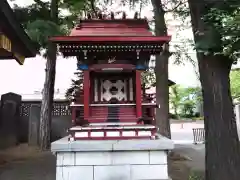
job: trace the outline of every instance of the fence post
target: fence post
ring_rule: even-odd
[[[193,132],[194,144],[196,144],[201,143],[199,142],[205,143],[205,129],[203,128],[193,128]]]
[[[39,140],[39,134],[40,118],[40,112],[41,106],[38,104],[32,104],[30,108],[29,119],[29,125],[28,138],[28,142],[29,146],[38,146]]]

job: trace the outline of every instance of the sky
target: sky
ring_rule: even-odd
[[[27,58],[23,66],[21,66],[14,60],[0,60],[0,84],[1,82],[0,94],[9,92],[13,92],[23,94],[30,94],[36,91],[40,91],[43,87],[45,76],[45,66],[46,60],[40,56],[36,56],[35,58]],[[57,58],[56,76],[55,89],[60,89],[61,92],[63,92],[70,86],[71,80],[74,76],[73,74],[76,70],[76,58],[69,58],[65,59],[61,56]],[[184,65],[176,65],[172,63],[175,60],[172,58],[169,65],[169,79],[173,80],[178,84],[185,86],[195,86],[199,85],[199,81],[197,79],[194,68],[190,63],[184,63]],[[177,33],[174,27],[174,23],[179,24],[172,20],[169,34],[172,35],[172,43],[181,43],[181,39],[185,37],[192,37],[191,29],[185,31],[180,33],[181,36],[180,40],[176,35]],[[32,0],[15,0],[16,3],[22,6],[28,5],[32,3]],[[151,11],[148,7],[143,10],[142,16],[152,17]],[[194,59],[195,57],[194,51],[189,51],[189,56],[190,54]],[[128,15],[133,17],[133,12],[127,12]]]

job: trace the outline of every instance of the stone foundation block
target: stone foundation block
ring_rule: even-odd
[[[94,169],[94,180],[131,180],[131,169],[129,165],[118,165],[116,166],[95,166]]]
[[[152,165],[148,164],[150,165],[132,165],[131,168],[131,180],[163,180],[168,179],[168,171],[167,164],[161,165]]]
[[[57,164],[56,162],[57,169],[56,180],[168,180],[167,155],[167,151],[173,148],[173,142],[164,138],[157,140],[132,140],[110,141],[80,141],[70,142],[63,139],[53,143],[52,146],[52,151],[57,155]],[[126,145],[124,150],[124,144]]]
[[[94,180],[93,173],[93,166],[63,166],[61,167],[57,167],[56,172],[56,180]]]
[[[56,157],[57,161],[57,166],[74,166],[76,164],[75,161],[75,153],[67,152],[63,153],[57,153],[57,159]]]

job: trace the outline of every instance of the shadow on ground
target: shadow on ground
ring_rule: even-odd
[[[8,180],[55,180],[55,162],[56,160],[54,155],[53,155],[49,152],[41,152],[36,149],[32,148],[30,148],[26,145],[25,144],[17,147],[8,149],[4,151],[0,151],[0,179],[3,180],[3,179]]]

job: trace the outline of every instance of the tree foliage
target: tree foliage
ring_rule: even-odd
[[[41,49],[43,49],[47,48],[48,38],[52,36],[61,35],[67,34],[69,31],[74,25],[74,23],[77,19],[77,15],[74,13],[68,13],[63,15],[59,12],[66,10],[64,11],[67,11],[66,6],[59,2],[59,4],[60,8],[58,9],[59,13],[58,20],[58,24],[57,24],[52,20],[50,6],[50,2],[44,2],[40,0],[34,0],[34,3],[25,7],[22,7],[15,4],[13,8],[14,11],[19,22],[21,23],[32,40],[40,44],[41,45]]]
[[[31,38],[37,43],[41,44],[41,48],[47,50],[45,55],[47,59],[45,72],[46,72],[44,87],[43,92],[41,108],[40,117],[39,142],[41,150],[47,150],[50,146],[51,127],[52,121],[52,112],[54,93],[55,78],[56,64],[56,58],[57,48],[56,44],[54,44],[48,41],[48,37],[63,34],[65,34],[72,24],[72,22],[66,23],[67,18],[59,15],[60,11],[59,4],[60,6],[60,0],[51,0],[51,3],[45,3],[40,0],[35,0],[35,4],[25,7],[19,7],[15,5],[15,11],[19,20],[23,25]]]
[[[206,54],[212,53],[217,54],[222,54],[225,56],[229,57],[235,61],[235,62],[239,59],[240,55],[240,50],[239,52],[240,46],[240,2],[237,0],[232,0],[228,1],[224,0],[218,2],[217,5],[210,7],[203,18],[207,25],[208,25],[208,29],[206,29],[202,32],[198,32],[201,37],[199,41],[196,44],[196,48],[197,50]]]
[[[75,79],[70,80],[72,81],[70,86],[67,90],[65,95],[68,100],[73,101],[73,100],[75,97],[77,93],[78,92],[82,90],[83,84],[83,73],[82,71],[78,71],[73,74],[76,76]]]
[[[202,86],[204,103],[203,104],[204,113],[205,135],[206,142],[205,146],[206,150],[205,167],[206,180],[239,180],[240,178],[238,167],[240,167],[240,148],[239,139],[237,133],[236,121],[234,116],[232,99],[230,92],[230,85],[229,76],[234,58],[233,49],[228,53],[223,52],[227,44],[224,43],[230,44],[225,41],[227,38],[222,31],[224,26],[223,21],[218,13],[224,10],[228,16],[232,16],[233,9],[238,9],[232,5],[238,2],[234,0],[230,1],[222,0],[204,0],[202,1],[188,0],[189,4],[193,31],[197,54],[201,84]],[[230,31],[228,35],[232,34]]]
[[[142,77],[141,75],[142,79],[142,84],[146,87],[144,88],[149,88],[155,84],[156,83],[156,79],[155,74],[153,69],[149,69],[141,73]]]
[[[48,38],[57,35],[62,35],[66,33],[62,28],[53,22],[48,20],[42,20],[38,19],[28,24],[26,28],[27,30],[28,35],[30,36],[33,41],[38,42],[41,46],[42,48],[46,48],[48,44]]]
[[[172,85],[170,89],[170,96],[169,101],[170,99],[170,105],[173,109],[174,110],[174,114],[178,116],[179,117],[191,117],[195,116],[198,107],[202,100],[201,88],[197,87],[187,87],[189,88],[182,87],[179,85]]]
[[[50,6],[50,2],[44,2],[37,0],[35,0],[34,3],[25,7],[20,6],[16,4],[14,4],[13,10],[19,22],[20,22],[26,29],[28,24],[37,20],[43,20],[50,21],[51,19]]]
[[[240,98],[240,70],[238,69],[234,69],[236,70],[232,70],[230,74],[231,91],[232,97],[236,102],[239,102]]]

